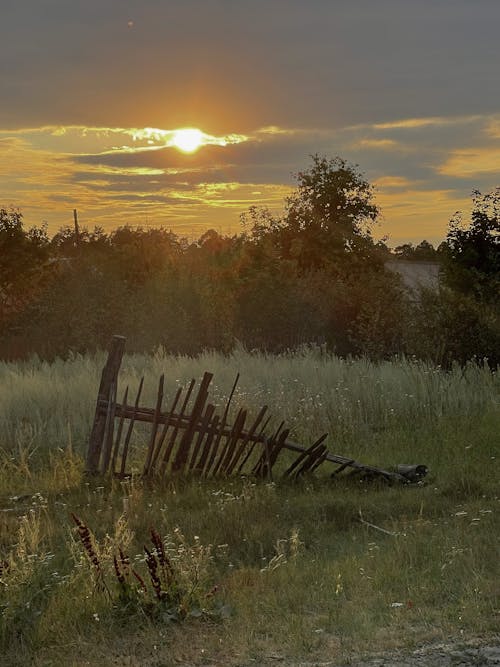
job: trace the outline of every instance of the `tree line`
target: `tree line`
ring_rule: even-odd
[[[35,353],[46,359],[105,348],[112,334],[121,333],[128,338],[128,350],[151,351],[160,346],[172,352],[194,355],[205,348],[228,352],[236,345],[276,352],[307,344],[321,345],[340,355],[367,355],[377,360],[403,354],[444,364],[486,358],[495,366],[500,360],[500,188],[486,194],[473,193],[473,213],[467,225],[458,214],[451,219],[446,239],[436,250],[426,240],[415,247],[407,243],[391,252],[385,243],[373,240],[373,228],[380,215],[373,189],[357,167],[340,158],[313,157],[310,167],[297,175],[297,187],[285,201],[281,216],[253,206],[242,217],[242,232],[229,236],[209,230],[196,241],[189,241],[164,228],[120,227],[113,231],[64,228],[50,238],[44,227],[26,228],[20,211],[0,209],[0,358],[17,358]],[[442,270],[439,290],[422,289],[418,295],[409,293],[398,275],[386,268],[385,261],[394,256],[407,260],[439,261]]]

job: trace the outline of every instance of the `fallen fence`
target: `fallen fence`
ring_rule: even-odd
[[[297,477],[313,472],[326,463],[335,464],[331,478],[346,472],[356,472],[366,476],[377,476],[389,481],[408,483],[420,481],[428,473],[425,465],[400,465],[394,471],[363,464],[351,458],[330,453],[324,443],[328,434],[323,435],[307,448],[289,439],[289,431],[283,422],[270,434],[266,430],[269,426],[268,406],[263,406],[254,418],[250,420],[247,409],[240,408],[232,421],[229,412],[239,376],[237,375],[231,392],[221,414],[217,412],[217,407],[209,401],[209,388],[213,375],[206,371],[195,391],[196,381],[192,380],[186,389],[179,388],[168,407],[164,409],[164,374],[159,379],[156,404],[153,408],[139,405],[145,380],[141,378],[134,402],[129,402],[129,386],[125,389],[121,402],[117,401],[118,389],[118,376],[126,342],[124,337],[114,335],[102,374],[96,404],[95,415],[86,458],[86,469],[89,474],[112,474],[121,477],[130,476],[127,464],[134,427],[138,423],[152,424],[149,441],[144,453],[142,476],[161,476],[190,473],[205,477],[228,476],[234,474],[250,474],[258,477],[271,478],[276,461],[284,450],[299,454],[284,471],[284,477]]]

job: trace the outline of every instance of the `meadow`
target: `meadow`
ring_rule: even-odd
[[[424,463],[430,469],[424,485],[398,486],[354,477],[333,481],[322,467],[314,476],[295,481],[230,478],[223,480],[169,479],[154,483],[133,476],[130,480],[85,477],[83,463],[104,354],[74,356],[66,360],[0,363],[0,665],[247,665],[355,662],[363,654],[450,638],[491,638],[499,628],[498,556],[499,498],[496,472],[500,429],[500,376],[481,362],[444,369],[409,358],[376,363],[363,359],[340,359],[315,346],[293,352],[274,356],[237,349],[229,356],[206,352],[198,357],[169,356],[160,349],[155,355],[127,355],[122,364],[120,387],[128,383],[133,393],[141,376],[145,376],[144,404],[153,405],[158,376],[165,371],[167,397],[207,369],[215,374],[211,395],[219,406],[227,398],[237,372],[241,374],[232,409],[245,405],[254,414],[267,403],[277,424],[284,418],[294,440],[307,445],[327,431],[329,451],[387,468],[402,463]],[[159,552],[164,548],[172,566],[175,594],[159,599],[143,545],[161,561]],[[121,582],[113,559],[122,549],[121,575],[128,559],[147,586],[128,576]],[[72,514],[92,533],[90,539],[98,566],[93,563]],[[163,548],[151,543],[151,528],[162,537]],[[136,447],[144,446],[139,430]]]

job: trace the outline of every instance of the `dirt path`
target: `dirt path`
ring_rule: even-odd
[[[380,654],[358,660],[354,658],[349,661],[340,664],[332,662],[302,662],[287,667],[473,667],[487,667],[500,666],[500,636],[495,640],[491,640],[486,644],[477,641],[473,642],[439,643],[428,645],[409,652],[401,651],[388,654]]]

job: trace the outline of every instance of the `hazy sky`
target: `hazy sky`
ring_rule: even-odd
[[[444,237],[448,220],[457,209],[468,209],[471,189],[488,191],[500,183],[500,0],[85,0],[0,0],[0,207],[20,207],[28,225],[47,221],[51,232],[72,220],[72,208],[77,207],[82,224],[112,228],[121,224],[162,225],[195,237],[210,227],[226,233],[239,230],[239,214],[255,203],[279,210],[294,181],[294,173],[310,165],[310,155],[340,156],[357,165],[375,187],[384,218],[375,235],[389,235],[389,244],[426,239],[436,242]],[[204,146],[192,154],[181,153],[172,143],[175,128],[196,127],[203,131]]]

